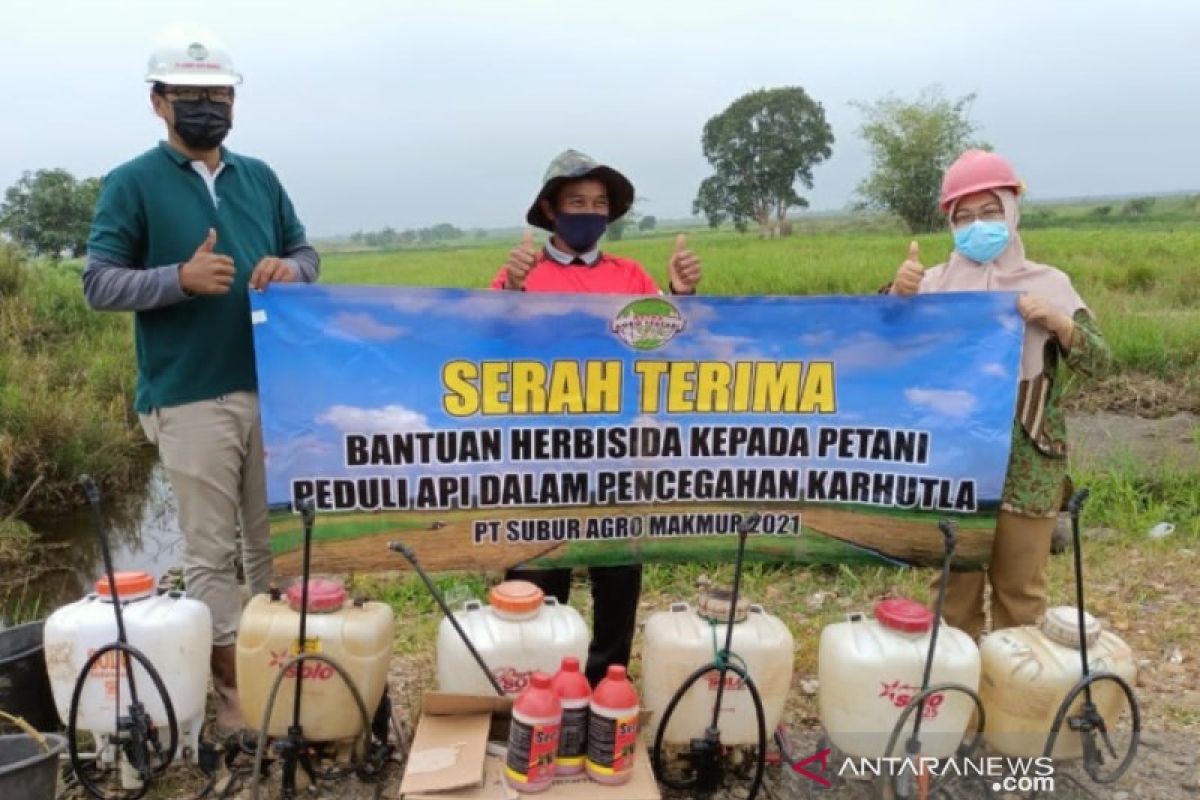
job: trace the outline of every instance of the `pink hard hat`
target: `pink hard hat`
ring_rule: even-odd
[[[1012,167],[1005,159],[995,153],[973,149],[966,151],[947,169],[943,178],[940,195],[940,208],[946,213],[955,201],[972,193],[998,188],[1011,188],[1019,195],[1023,186]]]

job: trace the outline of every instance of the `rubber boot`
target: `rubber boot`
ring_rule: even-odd
[[[216,697],[216,713],[215,726],[218,737],[224,738],[237,734],[246,729],[246,723],[241,709],[237,686],[236,665],[236,645],[213,646],[211,653],[211,665],[213,686]]]

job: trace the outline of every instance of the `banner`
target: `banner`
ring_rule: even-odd
[[[317,507],[316,556],[322,570],[370,572],[404,568],[405,562],[386,548],[389,541],[406,541],[430,570],[496,570],[520,563],[538,567],[727,560],[735,553],[738,524],[759,512],[747,550],[752,560],[809,563],[940,564],[943,550],[937,520],[953,518],[960,533],[957,568],[978,568],[988,556],[1008,458],[1023,328],[1012,293],[964,293],[913,297],[638,297],[347,286],[275,285],[251,296],[277,570],[298,573],[302,533],[296,505],[310,500]]]

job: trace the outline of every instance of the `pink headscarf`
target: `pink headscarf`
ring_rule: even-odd
[[[1080,309],[1088,310],[1086,304],[1074,289],[1068,276],[1056,268],[1027,260],[1023,243],[1018,232],[1019,212],[1017,197],[1011,189],[999,188],[989,190],[1000,199],[1010,235],[1008,247],[993,261],[982,265],[953,250],[948,262],[925,271],[918,293],[981,291],[1007,291],[1044,297],[1057,311],[1071,317]],[[1022,380],[1034,379],[1044,371],[1043,357],[1045,345],[1050,335],[1041,325],[1025,325],[1021,373]],[[950,212],[952,218],[954,209],[952,205]]]

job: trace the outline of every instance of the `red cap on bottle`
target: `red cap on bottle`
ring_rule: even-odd
[[[621,709],[633,708],[639,705],[638,695],[632,683],[628,680],[625,665],[609,665],[606,676],[596,688],[593,694],[593,702],[597,704],[608,708]]]
[[[563,657],[560,669],[551,680],[551,687],[560,698],[572,700],[587,699],[591,697],[591,688],[586,678],[580,671],[579,659],[572,657]]]
[[[558,697],[550,688],[551,677],[543,672],[534,672],[531,677],[529,685],[520,693],[513,706],[515,710],[529,717],[546,718],[558,716],[561,712],[561,703]]]

